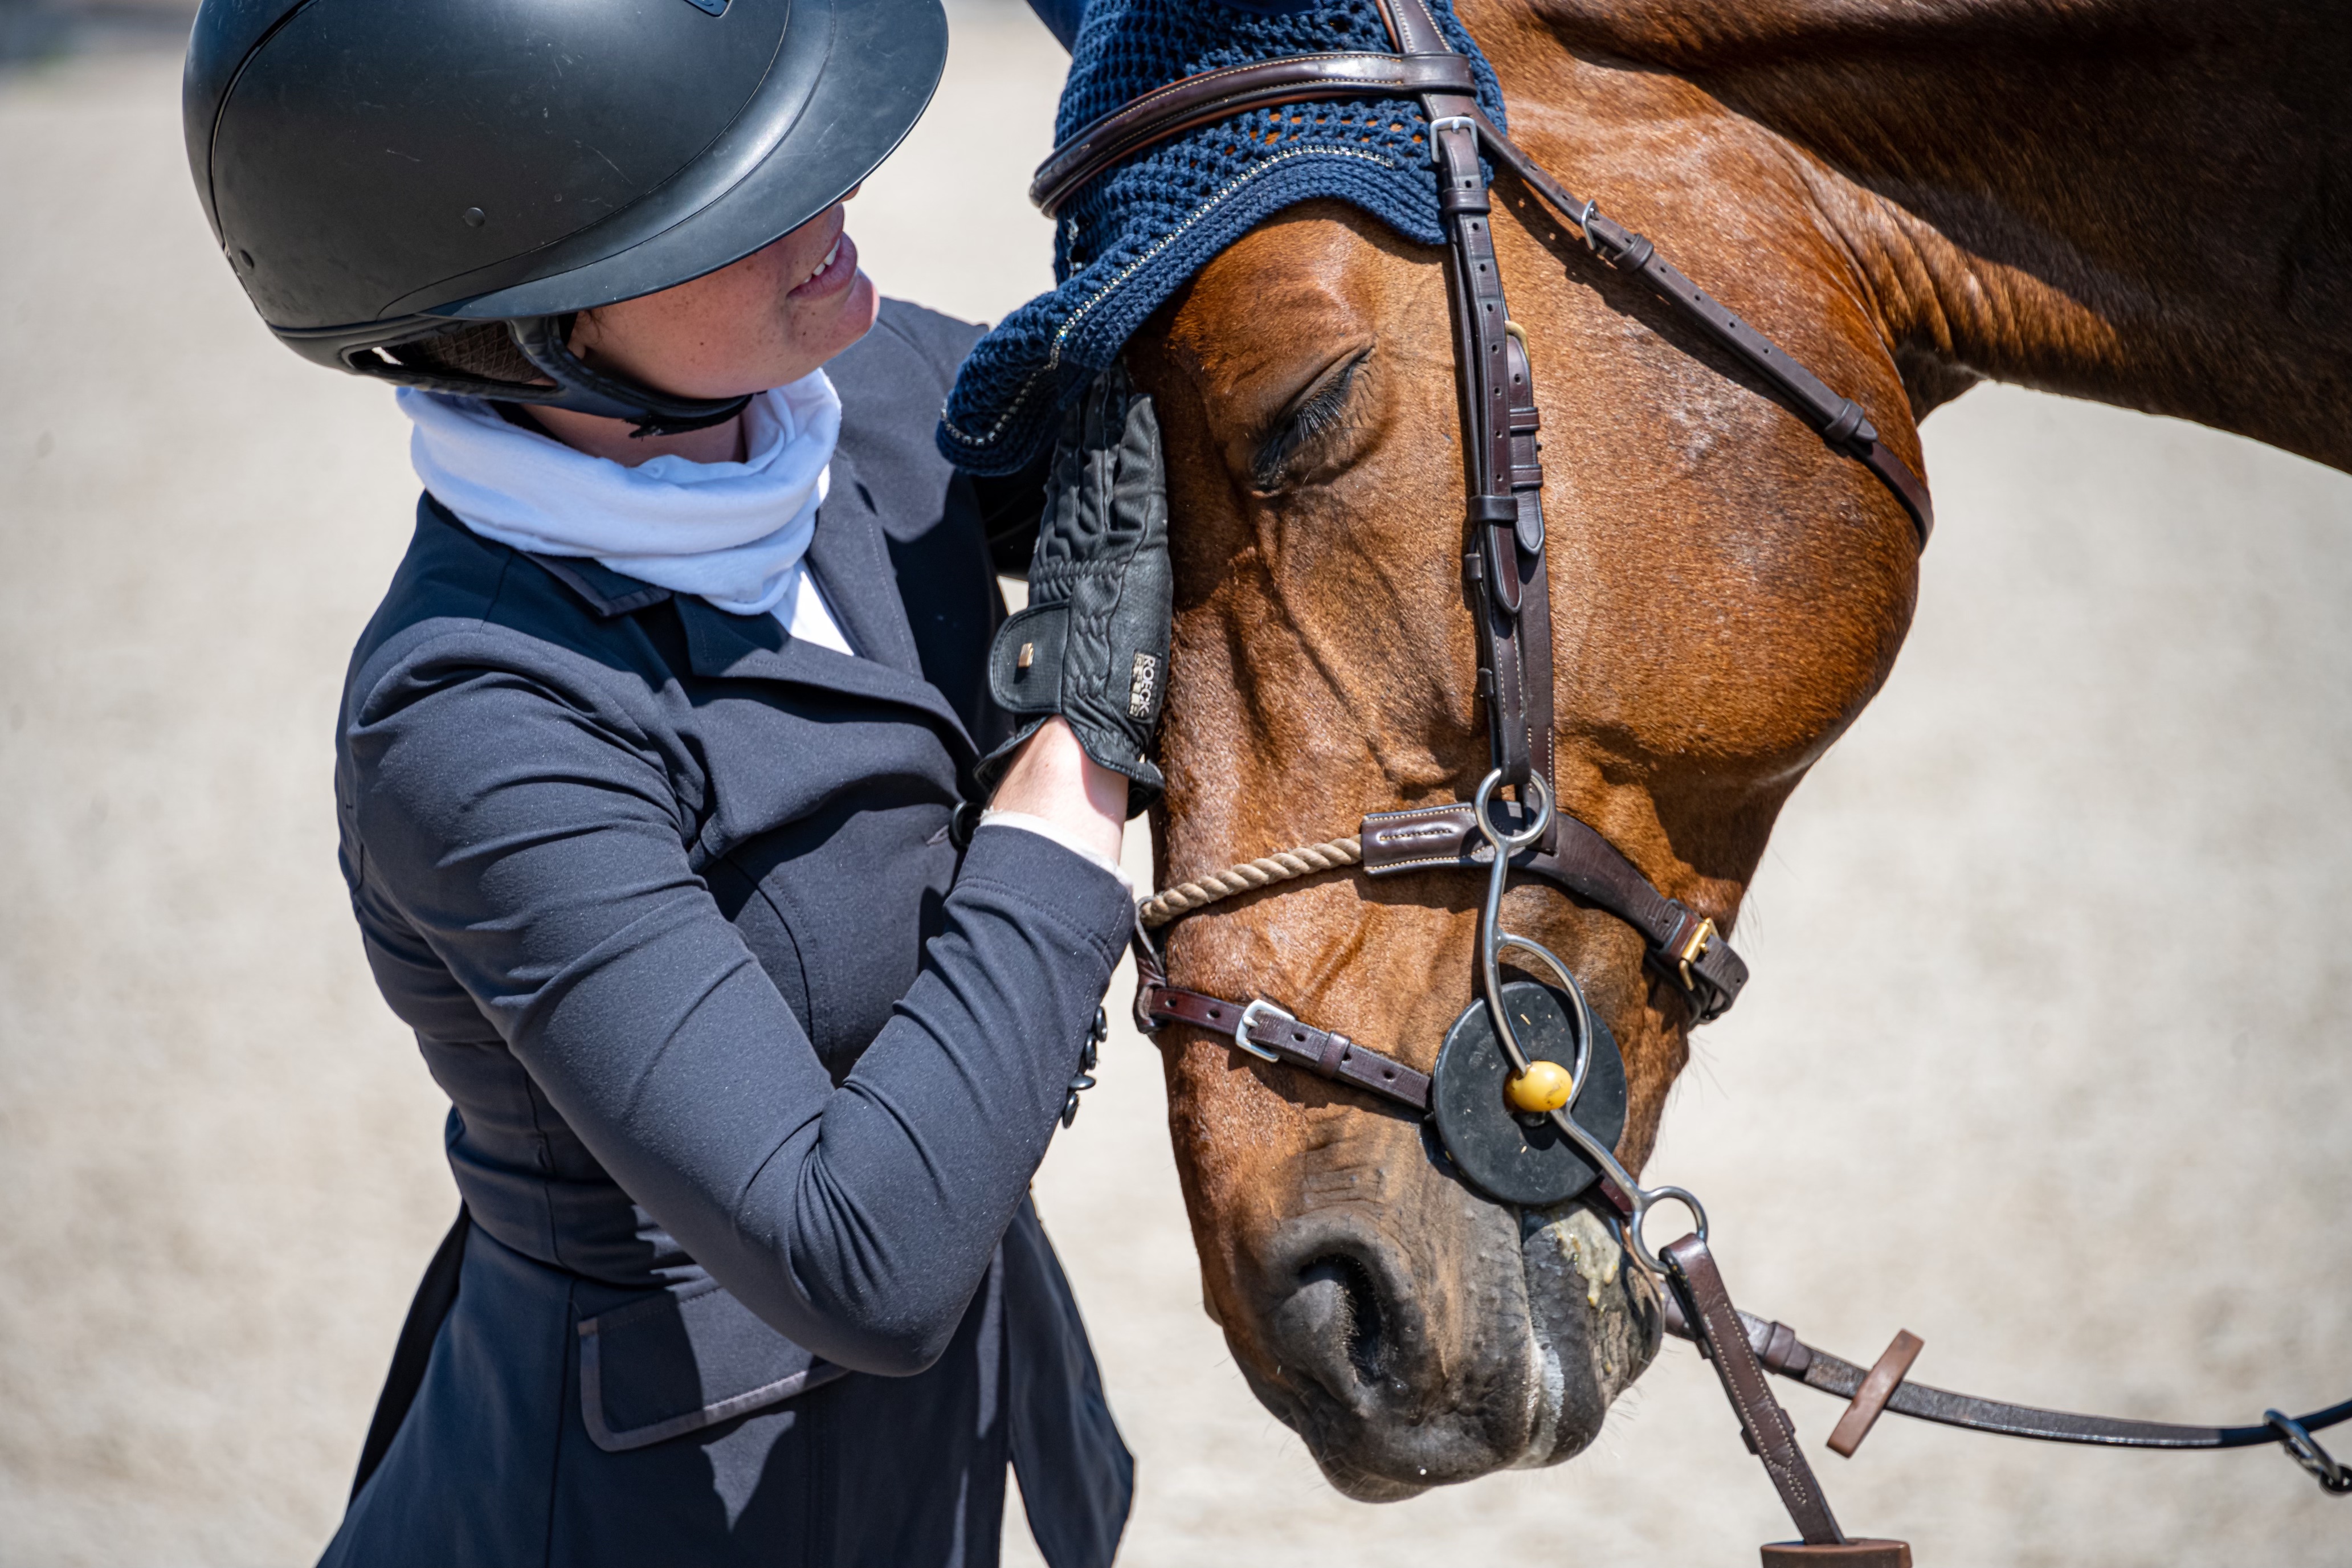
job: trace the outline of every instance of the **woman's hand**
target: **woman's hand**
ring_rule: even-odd
[[[1149,755],[1166,687],[1173,594],[1160,432],[1150,397],[1131,392],[1122,368],[1114,365],[1068,410],[1058,442],[1029,577],[1030,605],[999,629],[989,657],[989,685],[999,705],[1029,721],[980,764],[980,780],[992,784],[1006,764],[1050,720],[1095,763],[1128,781],[1123,816],[1138,815],[1158,802],[1163,779]]]
[[[1025,813],[1052,823],[1076,841],[1116,861],[1119,854],[1128,798],[1129,779],[1091,761],[1065,720],[1055,717],[1046,720],[1016,752],[989,803],[992,810]]]

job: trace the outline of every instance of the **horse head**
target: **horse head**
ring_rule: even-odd
[[[2305,184],[2232,181],[2227,138],[2296,113],[2352,28],[2315,20],[2234,55],[2131,5],[2094,4],[2053,43],[2032,5],[1913,8],[1718,0],[1463,0],[1461,15],[1501,79],[1514,141],[1566,184],[1586,191],[1865,413],[1884,447],[1916,470],[1918,418],[1988,374],[2193,417],[2352,467],[2341,417],[2319,418],[2302,385],[2340,416],[2345,328],[2312,302],[2352,291],[2341,217],[2309,218]],[[1446,258],[1339,201],[1308,201],[1275,211],[1199,268],[1125,342],[1129,372],[1156,399],[1166,450],[1177,606],[1160,754],[1169,786],[1155,843],[1162,887],[1352,832],[1366,814],[1468,798],[1491,763],[1465,559],[1465,426]],[[1494,184],[1493,239],[1540,410],[1556,718],[1555,804],[1621,851],[1653,886],[1728,933],[1782,803],[1885,679],[1910,620],[1921,537],[1895,490],[1825,444],[1774,384],[1588,247],[1507,171]],[[1499,1204],[1463,1179],[1427,1123],[1357,1089],[1242,1052],[1226,1034],[1175,1023],[1161,1030],[1174,1145],[1213,1315],[1251,1386],[1349,1494],[1376,1500],[1577,1454],[1659,1345],[1659,1289],[1593,1195],[1547,1207]],[[1216,997],[1265,998],[1426,1073],[1475,994],[1482,879],[1440,870],[1376,879],[1342,864],[1223,900],[1165,931],[1169,978]],[[1627,1096],[1619,1161],[1640,1173],[1696,1021],[1688,995],[1625,921],[1532,879],[1507,892],[1504,921],[1560,956],[1622,1052]],[[2172,213],[2184,202],[2233,215],[2208,235],[2284,235],[2279,290],[2231,289],[2228,268],[2183,266]],[[2199,159],[2175,145],[2227,65],[2231,115],[2199,119]],[[2351,132],[2337,98],[2332,129],[2298,145],[2306,165]],[[2059,89],[2077,101],[2060,121],[2018,111]],[[2137,194],[2177,173],[2176,202],[2152,206]],[[2093,146],[2098,172],[2052,195]]]
[[[1179,602],[1162,760],[1170,785],[1160,854],[1163,883],[1350,831],[1366,813],[1467,796],[1487,766],[1471,616],[1465,610],[1462,440],[1444,259],[1337,204],[1294,208],[1223,252],[1129,347],[1131,372],[1156,397],[1167,444]],[[1643,308],[1530,229],[1496,223],[1512,306],[1532,345],[1541,416],[1558,695],[1558,807],[1598,829],[1659,888],[1729,930],[1780,802],[1885,676],[1911,609],[1916,538],[1902,507],[1777,405],[1656,336]],[[1210,1302],[1253,1389],[1303,1436],[1336,1485],[1368,1499],[1574,1455],[1657,1349],[1656,1289],[1588,1200],[1532,1213],[1489,1202],[1449,1170],[1421,1123],[1348,1089],[1245,1056],[1202,1030],[1169,1032],[1171,1118]],[[1374,881],[1339,870],[1228,901],[1171,928],[1167,962],[1179,984],[1229,997],[1264,996],[1425,1071],[1473,994],[1479,879],[1438,872]],[[1689,1010],[1629,926],[1545,886],[1510,891],[1506,921],[1565,958],[1625,1057],[1629,1113],[1619,1157],[1638,1172],[1686,1050]],[[1850,374],[1849,392],[1910,445],[1904,389],[1859,322],[1820,316],[1790,347]]]

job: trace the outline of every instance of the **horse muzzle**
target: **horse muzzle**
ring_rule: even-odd
[[[1333,1485],[1359,1500],[1392,1500],[1505,1468],[1555,1464],[1582,1450],[1599,1431],[1610,1403],[1655,1356],[1662,1321],[1654,1285],[1624,1252],[1608,1220],[1582,1204],[1524,1212],[1475,1195],[1415,1149],[1416,1192],[1398,1195],[1396,1164],[1388,1167],[1389,1201],[1380,1205],[1340,1204],[1297,1215],[1271,1236],[1250,1324],[1233,1325],[1238,1361],[1259,1400],[1299,1434]]]

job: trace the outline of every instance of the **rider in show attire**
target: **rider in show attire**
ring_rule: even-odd
[[[945,57],[939,0],[205,0],[185,77],[191,165],[225,256],[280,340],[324,365],[397,383],[424,489],[410,549],[352,657],[336,741],[341,858],[373,973],[452,1102],[446,1143],[463,1204],[399,1343],[331,1564],[982,1564],[995,1562],[1009,1462],[1055,1568],[1108,1563],[1133,1481],[1069,1290],[1025,1194],[1082,1068],[1133,908],[1116,860],[1120,823],[1157,795],[1148,749],[1158,699],[1131,698],[1128,670],[1167,652],[1168,572],[1150,405],[1107,379],[1067,422],[1054,476],[976,485],[938,457],[933,421],[975,328],[875,296],[844,230],[844,204],[922,111]],[[1003,652],[990,535],[1024,558],[1044,500],[1043,541],[1018,661]]]

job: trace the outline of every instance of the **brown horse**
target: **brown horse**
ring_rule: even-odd
[[[1461,13],[1501,76],[1516,140],[1865,409],[1894,450],[1918,466],[1917,419],[1987,377],[2199,420],[2352,469],[2352,6],[2196,0],[1462,0]],[[1166,430],[1179,583],[1159,860],[1163,883],[1350,831],[1364,812],[1464,796],[1487,766],[1461,575],[1463,463],[1443,261],[1346,207],[1297,207],[1238,241],[1164,308],[1128,352]],[[1502,176],[1496,237],[1514,310],[1530,336],[1545,434],[1562,807],[1602,831],[1663,890],[1730,928],[1782,803],[1885,679],[1907,626],[1919,566],[1912,524],[1894,498],[1637,289],[1590,258]],[[1481,1199],[1441,1170],[1412,1120],[1194,1029],[1164,1034],[1172,1130],[1211,1304],[1250,1384],[1349,1494],[1376,1500],[1579,1452],[1656,1348],[1653,1287],[1583,1207],[1523,1215]],[[1174,980],[1222,995],[1263,994],[1423,1068],[1472,994],[1475,878],[1365,879],[1339,871],[1226,902],[1172,929]],[[1625,1051],[1631,1109],[1620,1155],[1638,1172],[1685,1054],[1690,1020],[1627,926],[1537,885],[1509,894],[1506,921],[1566,957]]]

